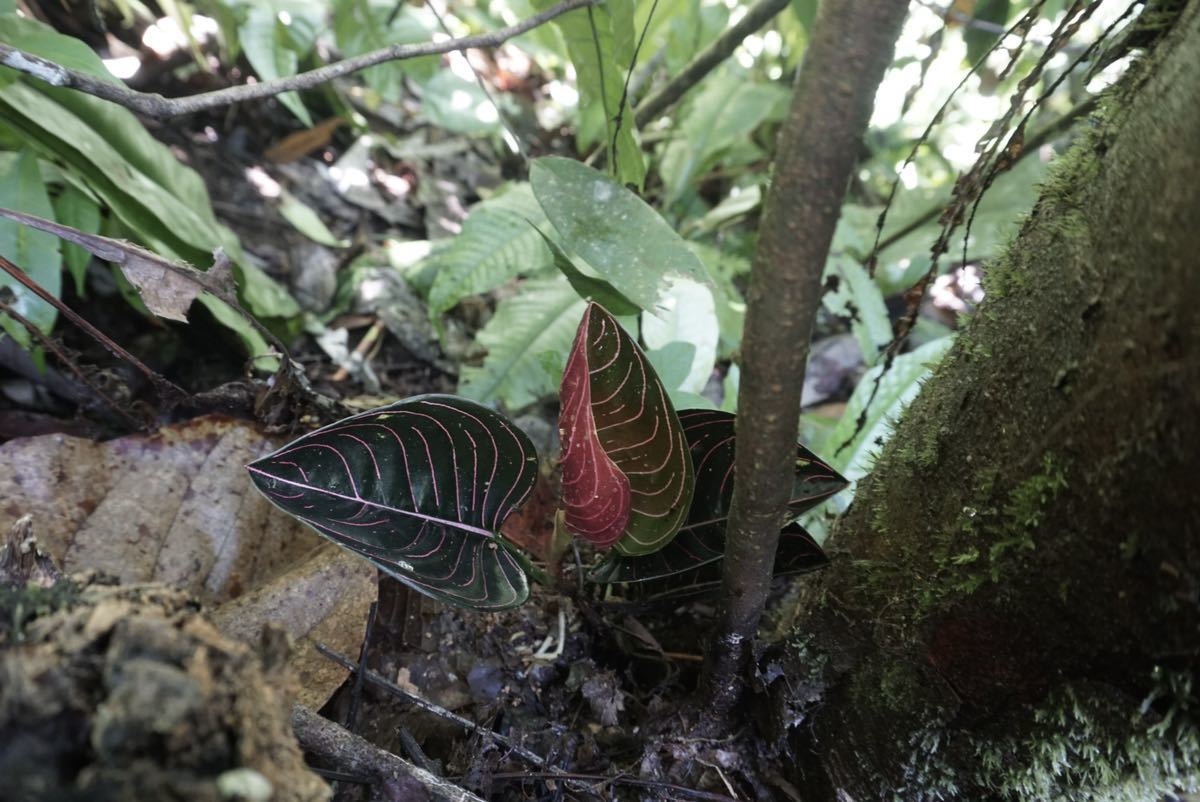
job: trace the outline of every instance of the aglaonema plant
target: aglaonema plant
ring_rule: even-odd
[[[537,477],[538,457],[529,438],[502,415],[475,402],[449,395],[421,395],[348,418],[306,435],[247,466],[253,483],[273,504],[415,590],[447,603],[485,611],[517,607],[529,598],[531,577],[540,576],[527,556],[500,535],[501,525],[530,495]],[[735,416],[721,411],[674,409],[659,378],[632,336],[601,305],[590,303],[582,319],[563,375],[560,397],[562,500],[566,527],[608,554],[588,577],[597,584],[630,586],[645,595],[672,596],[710,588],[718,580],[734,474]],[[846,486],[846,481],[812,453],[798,445],[790,508],[797,516]],[[812,570],[828,562],[817,543],[796,524],[783,528],[775,567],[777,575]]]

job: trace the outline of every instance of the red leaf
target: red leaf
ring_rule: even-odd
[[[563,471],[562,490],[568,528],[601,548],[609,548],[623,536],[630,518],[632,504],[629,481],[604,450],[599,439],[592,412],[591,387],[587,354],[587,336],[589,320],[595,305],[591,303],[585,312],[565,369],[560,391],[560,437],[562,441],[561,463]]]

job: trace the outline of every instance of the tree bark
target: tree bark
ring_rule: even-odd
[[[771,186],[768,192],[748,291],[737,434],[736,475],[727,532],[720,614],[706,664],[706,686],[711,721],[718,721],[728,714],[741,696],[750,653],[766,598],[793,473],[801,396],[812,326],[821,297],[821,277],[844,197],[874,102],[875,91],[889,63],[908,5],[907,0],[845,0],[821,5],[811,41],[797,79],[789,115],[780,135]]]
[[[1200,2],[1159,13],[1140,23],[1174,27],[1106,99],[1083,140],[1059,160],[1013,246],[986,271],[986,300],[902,421],[830,542],[833,568],[806,586],[779,655],[789,679],[771,686],[777,721],[797,753],[797,782],[808,800],[1154,799],[1200,778],[1200,492]]]

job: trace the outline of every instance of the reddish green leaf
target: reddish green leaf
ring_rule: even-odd
[[[681,424],[658,377],[635,342],[603,307],[591,302],[584,314],[565,370],[562,384],[560,429],[562,442],[563,494],[567,528],[604,549],[614,545],[622,554],[647,554],[663,547],[679,530],[691,502],[694,482],[692,464]]]
[[[527,436],[500,415],[476,403],[455,396],[422,395],[342,420],[311,433],[246,467],[257,488],[276,505],[337,544],[356,553],[419,592],[450,603],[482,610],[504,609],[521,604],[529,595],[528,581],[520,560],[496,535],[504,519],[530,496],[537,476],[537,454]]]
[[[722,559],[725,546],[725,532],[733,488],[735,447],[735,415],[715,410],[685,410],[678,414],[687,439],[696,477],[695,492],[686,523],[675,538],[660,551],[644,556],[629,557],[613,556],[594,570],[591,579],[605,584],[647,582],[677,575],[671,586],[695,587],[719,580],[720,568],[717,564],[714,571],[700,571]],[[795,473],[789,507],[793,516],[805,512],[844,488],[848,483],[842,476],[798,443]],[[826,564],[827,560],[817,543],[798,525],[793,524],[782,531],[775,564],[775,574],[804,572]]]

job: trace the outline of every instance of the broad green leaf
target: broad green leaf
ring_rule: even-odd
[[[63,224],[91,234],[98,234],[100,227],[100,209],[96,201],[83,191],[71,184],[67,184],[54,202],[55,215],[54,219]],[[86,271],[92,257],[89,253],[79,246],[72,243],[63,243],[63,258],[75,284],[76,294],[80,296],[84,294]]]
[[[477,335],[477,341],[489,351],[480,367],[462,366],[458,391],[463,396],[482,402],[499,401],[511,410],[518,410],[554,393],[560,380],[564,357],[586,305],[563,278],[525,280],[517,294],[501,301],[490,321]]]
[[[687,521],[675,538],[661,550],[649,555],[633,557],[612,555],[593,572],[591,578],[601,583],[641,583],[678,575],[668,586],[675,588],[695,588],[708,575],[700,572],[701,568],[721,560],[724,556],[725,534],[735,475],[735,415],[719,411],[685,410],[678,414],[688,442],[696,479],[695,491]],[[847,482],[814,454],[799,444],[789,508],[796,515],[814,507],[846,486]],[[827,563],[827,559],[812,539],[799,527],[791,526],[781,534],[780,549],[776,558],[776,574],[814,569]]]
[[[426,9],[418,9],[408,4],[402,4],[397,12],[397,4],[391,0],[336,0],[331,11],[334,35],[339,53],[346,59],[395,44],[410,44],[429,41],[437,25]],[[360,73],[369,87],[382,98],[394,102],[401,96],[403,78],[406,74],[421,82],[428,81],[438,69],[440,59],[435,56],[389,62],[366,69]],[[389,28],[387,22],[390,17],[394,17]]]
[[[252,7],[245,22],[237,29],[241,46],[248,60],[261,80],[268,81],[295,75],[299,65],[299,55],[290,46],[287,29],[275,8],[270,3]],[[313,123],[309,113],[296,92],[286,92],[277,96],[278,100],[296,115],[306,127],[312,127]]]
[[[534,161],[531,171],[531,183],[535,197],[559,235],[560,243],[630,300],[645,310],[651,312],[674,278],[683,277],[704,284],[709,283],[704,267],[679,236],[660,215],[633,193],[601,173],[577,161],[558,157],[546,157]]]
[[[641,189],[645,178],[645,164],[634,130],[633,110],[627,104],[621,107],[626,71],[630,68],[637,37],[633,25],[635,0],[608,0],[602,4],[570,12],[555,19],[555,24],[563,34],[570,57],[576,71],[580,97],[580,141],[586,146],[598,141],[605,147],[619,183]],[[554,6],[554,0],[534,0],[533,4],[539,11]]]
[[[678,279],[673,281],[659,302],[655,314],[643,313],[641,331],[644,342],[650,348],[662,348],[672,342],[685,342],[693,346],[692,361],[685,363],[687,370],[684,381],[672,387],[696,394],[703,390],[715,366],[720,336],[720,329],[713,292],[709,286],[687,279]]]
[[[23,226],[11,220],[0,220],[0,253],[22,270],[45,291],[57,298],[61,293],[62,258],[58,239],[52,235]],[[31,150],[25,149],[0,178],[0,208],[9,208],[52,219],[54,212],[44,186],[36,157]],[[15,295],[14,310],[45,333],[53,328],[57,313],[54,307],[39,298],[5,272],[0,272],[0,287],[9,287]],[[6,316],[0,316],[7,331],[23,344],[28,344],[29,336],[26,330]]]
[[[119,83],[91,48],[79,39],[59,33],[48,26],[29,18],[11,13],[2,13],[0,17],[0,40],[24,51],[41,57],[67,68],[82,72],[111,83]]]
[[[827,289],[822,298],[823,305],[830,313],[849,320],[851,329],[858,343],[866,365],[871,366],[891,341],[893,333],[890,318],[878,286],[859,263],[847,255],[833,255],[827,262],[823,282]]]
[[[529,222],[544,224],[545,218],[527,182],[513,185],[506,191],[475,206],[471,211],[460,232],[447,248],[430,257],[430,261],[436,265],[436,273],[428,297],[430,315],[435,318],[453,307],[463,298],[492,290],[519,275],[530,275],[549,268],[552,263],[552,258],[537,230]]]
[[[694,472],[682,427],[663,386],[636,343],[606,310],[592,302],[585,311],[563,375],[560,416],[562,488],[566,527],[601,548],[613,546],[622,554],[645,554],[660,549],[674,537],[684,521],[692,499]]]
[[[448,603],[480,610],[498,610],[518,606],[529,597],[528,579],[520,561],[500,540],[497,533],[506,516],[524,503],[534,487],[538,469],[537,454],[528,437],[498,413],[473,402],[447,395],[427,395],[411,398],[337,422],[312,433],[247,466],[255,487],[276,505],[333,542],[357,554],[419,592]]]
[[[581,299],[598,302],[618,317],[637,316],[640,311],[638,307],[626,298],[609,283],[603,279],[586,274],[580,270],[562,248],[540,228],[536,228],[552,255],[554,264],[572,286]]]

